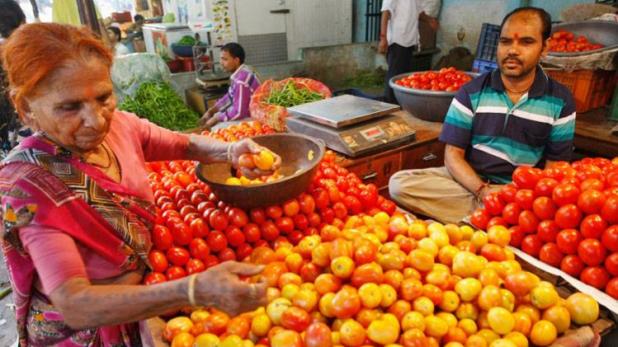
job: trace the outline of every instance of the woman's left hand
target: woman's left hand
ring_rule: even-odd
[[[251,139],[244,139],[231,144],[228,160],[230,160],[233,167],[241,171],[242,175],[250,179],[272,174],[272,173],[280,168],[281,164],[281,157],[267,148],[259,145]],[[244,154],[258,154],[262,151],[267,151],[271,153],[273,157],[273,164],[271,170],[264,171],[259,169],[256,167],[251,169],[246,167],[239,166],[239,158]]]

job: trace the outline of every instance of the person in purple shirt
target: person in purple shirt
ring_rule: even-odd
[[[222,98],[218,100],[214,106],[207,110],[200,120],[200,124],[204,127],[209,129],[219,122],[238,120],[249,117],[249,107],[251,96],[255,90],[259,87],[260,82],[255,74],[249,67],[244,64],[245,55],[244,49],[237,43],[228,43],[221,48],[220,64],[225,71],[232,73],[230,80],[231,85],[227,92]]]

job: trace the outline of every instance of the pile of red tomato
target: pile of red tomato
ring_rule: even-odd
[[[489,194],[483,199],[484,207],[474,212],[470,221],[476,226],[483,229],[496,225],[509,226],[512,233],[511,245],[520,248],[525,252],[573,276],[578,277],[584,282],[606,292],[614,298],[618,298],[618,157],[611,160],[600,158],[587,158],[570,164],[560,163],[544,170],[527,167],[518,167],[513,174],[513,183],[503,186],[499,191]]]
[[[203,135],[208,135],[216,139],[229,142],[233,142],[246,137],[250,137],[258,135],[263,135],[275,133],[275,130],[269,126],[256,121],[248,121],[232,125],[225,128],[221,128],[211,132],[207,131],[202,132]]]
[[[572,32],[566,31],[556,31],[550,38],[548,42],[549,50],[553,52],[578,52],[594,50],[599,49],[605,47],[601,44],[594,44],[588,41],[588,39],[584,36],[575,36]]]
[[[463,85],[472,79],[469,75],[462,71],[457,70],[453,67],[443,68],[438,71],[433,71],[413,73],[394,82],[399,85],[410,88],[437,91],[442,91],[453,92],[458,90]]]
[[[396,208],[395,204],[379,195],[375,184],[364,185],[356,175],[335,164],[335,153],[328,152],[319,167],[308,190],[296,198],[279,205],[245,211],[218,200],[208,185],[197,179],[195,175],[195,163],[190,161],[148,162],[150,186],[154,194],[158,220],[152,232],[153,248],[148,256],[154,271],[146,276],[145,283],[150,284],[176,279],[200,271],[227,260],[243,260],[256,248],[280,241],[288,241],[295,245],[303,236],[317,234],[320,227],[326,224],[340,224],[347,216],[362,213],[375,214],[383,210],[392,215]],[[252,136],[245,132],[243,136]]]

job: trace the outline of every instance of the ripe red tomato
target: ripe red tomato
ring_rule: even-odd
[[[241,230],[236,226],[229,226],[226,230],[225,236],[230,246],[236,247],[244,243],[245,243],[246,239],[245,236]]]
[[[583,192],[587,190],[593,189],[598,191],[602,191],[604,188],[604,183],[600,180],[596,178],[588,178],[584,180],[583,180],[581,184],[580,185],[580,190]]]
[[[506,205],[503,210],[502,215],[503,219],[509,224],[513,225],[518,224],[519,214],[520,216],[521,210],[521,209],[517,203],[513,202],[511,202]],[[480,228],[483,229],[485,228]]]
[[[520,213],[518,220],[518,224],[522,231],[527,234],[532,233],[538,228],[539,220],[532,211],[526,210]]]
[[[567,229],[559,232],[556,238],[556,243],[560,251],[565,254],[577,254],[577,248],[582,239],[581,234],[577,230],[573,229]]]
[[[582,192],[577,201],[577,205],[584,213],[589,214],[595,214],[600,212],[605,202],[606,198],[602,192],[597,190],[591,189]]]
[[[205,265],[201,260],[197,259],[190,259],[187,263],[185,267],[188,274],[198,273],[203,271],[206,269]]]
[[[224,212],[222,210],[216,209],[210,213],[209,218],[209,223],[211,227],[212,228],[219,231],[223,231],[227,228],[228,224],[228,219]]]
[[[614,252],[607,257],[604,262],[604,266],[607,271],[613,276],[618,276],[618,252]]]
[[[519,189],[515,196],[515,201],[522,210],[531,210],[532,208],[533,203],[534,199],[534,194],[532,190],[530,189]]]
[[[543,245],[540,250],[539,255],[539,259],[544,262],[555,267],[560,267],[561,262],[564,256],[559,250],[555,243],[550,242]]]
[[[283,215],[283,210],[280,206],[276,205],[272,206],[267,207],[265,211],[267,216],[272,219],[275,220],[282,217]]]
[[[234,251],[230,248],[225,248],[219,252],[217,256],[218,256],[220,262],[222,262],[236,260],[236,255]]]
[[[188,261],[190,257],[190,255],[188,251],[184,248],[180,247],[173,247],[169,249],[168,249],[166,254],[167,258],[173,265],[178,266],[184,266]]]
[[[491,228],[492,226],[499,225],[504,226],[508,226],[508,225],[505,220],[502,217],[498,216],[494,216],[496,217],[492,217],[487,224],[487,229]]]
[[[250,210],[250,218],[252,222],[258,225],[260,225],[266,222],[266,215],[263,209],[259,208],[255,208]]]
[[[600,239],[603,233],[607,227],[607,223],[602,219],[600,215],[596,214],[592,214],[585,217],[582,221],[580,225],[580,231],[584,238],[589,238]]]
[[[535,257],[538,257],[541,248],[543,244],[541,240],[539,239],[537,235],[528,235],[522,240],[521,249],[522,251]]]
[[[300,198],[299,196],[299,201],[300,209],[303,214],[308,215],[314,212],[315,210],[316,205],[313,196],[312,196],[308,194],[301,194]]]
[[[540,222],[537,228],[537,234],[541,240],[541,241],[546,242],[555,242],[557,235],[560,230],[556,223],[552,220],[545,220]]]
[[[510,245],[515,247],[520,248],[522,241],[526,234],[518,227],[520,226],[511,226],[513,227],[509,228],[511,235]]]
[[[577,253],[579,257],[586,265],[591,266],[597,266],[601,264],[605,258],[606,254],[605,247],[601,243],[601,242],[595,239],[584,239],[578,246]]]
[[[170,229],[174,240],[174,244],[180,246],[188,245],[193,238],[193,235],[191,229],[184,222],[180,222],[173,225]]]
[[[555,218],[557,225],[563,229],[577,228],[581,220],[582,216],[581,212],[579,210],[576,205],[572,204],[568,204],[560,207],[556,213]]]
[[[490,215],[495,216],[501,215],[504,208],[504,203],[501,201],[497,192],[492,192],[494,193],[487,194],[483,199],[484,208]]]
[[[515,201],[515,195],[517,192],[517,188],[511,183],[510,183],[503,186],[498,193],[501,200],[506,204],[511,203]]]
[[[383,211],[389,215],[393,215],[395,212],[397,207],[395,203],[393,201],[386,199],[381,203],[380,202],[379,208],[382,212]],[[371,211],[371,210],[372,209],[368,210]]]
[[[576,204],[580,194],[580,190],[577,186],[573,184],[569,184],[561,183],[555,187],[552,194],[552,198],[557,206],[563,206],[569,204]]]
[[[206,241],[211,251],[216,252],[218,252],[222,250],[227,247],[227,240],[223,233],[217,230],[212,230],[208,236]]]
[[[600,267],[587,267],[581,272],[580,278],[583,282],[592,286],[598,289],[603,290],[606,286],[609,280],[609,275],[606,270]]]
[[[157,250],[153,250],[149,252],[148,258],[151,266],[153,270],[153,271],[157,272],[162,273],[168,268],[168,261],[165,255],[162,251]]]
[[[245,226],[249,221],[249,218],[246,213],[242,210],[238,208],[231,208],[228,214],[229,222],[230,220],[231,224],[237,226],[235,227],[241,228]]]
[[[279,230],[273,222],[269,220],[269,221],[265,222],[261,227],[261,238],[267,241],[274,241],[278,236],[279,238]]]
[[[237,247],[236,250],[237,260],[241,261],[250,256],[253,251],[253,247],[246,243],[244,243]]]
[[[202,238],[207,237],[209,230],[207,223],[206,224],[202,218],[195,218],[190,224],[190,228],[192,232],[192,236]]]
[[[335,214],[335,217],[340,219],[343,220],[347,217],[348,213],[346,206],[341,201],[335,203],[332,208]]]
[[[245,236],[245,240],[248,242],[253,243],[259,240],[261,235],[260,234],[260,229],[256,224],[250,223],[243,227],[243,232]]]
[[[512,176],[514,182],[518,188],[525,189],[534,189],[537,183],[541,177],[541,170],[532,167],[526,166],[520,166],[515,169]]]
[[[363,211],[363,207],[361,201],[355,196],[351,195],[347,195],[345,196],[344,197],[343,202],[347,210],[351,212],[352,216],[360,213]]]
[[[300,206],[299,202],[295,199],[293,199],[288,201],[283,204],[283,210],[285,215],[289,217],[292,217],[296,215],[300,212]]]
[[[485,209],[481,208],[477,208],[472,214],[470,218],[470,222],[477,228],[485,230],[490,219],[489,215]]]
[[[317,188],[313,193],[313,195],[315,202],[316,207],[321,210],[326,208],[328,207],[330,203],[328,194],[324,189],[320,188]]]
[[[545,177],[545,178],[540,179],[537,183],[534,189],[534,192],[535,196],[541,196],[552,197],[552,193],[554,189],[559,183],[557,180],[549,177]]]
[[[605,246],[609,250],[613,252],[618,252],[618,225],[612,225],[605,230],[602,235],[602,242]]]
[[[155,248],[159,250],[167,250],[173,246],[173,236],[168,228],[162,225],[155,225],[152,232],[153,243]]]
[[[149,285],[166,282],[167,280],[166,276],[164,274],[156,272],[152,272],[148,274],[147,274],[144,279],[144,284]]]
[[[181,278],[185,277],[187,274],[184,268],[183,268],[179,266],[172,266],[167,269],[167,270],[165,274],[168,280],[170,281]]]
[[[365,190],[361,190],[359,198],[366,209],[376,206],[378,197],[378,194],[376,186],[372,184],[368,184]]]
[[[557,209],[554,203],[548,196],[542,196],[535,199],[533,203],[533,212],[539,219],[544,220],[548,220],[553,219]]]
[[[609,223],[614,224],[618,224],[618,195],[611,194],[606,200],[601,210],[601,217]]]
[[[585,267],[585,264],[575,255],[566,255],[562,260],[560,265],[560,269],[570,275],[576,277],[578,277]]]
[[[190,242],[189,246],[189,250],[191,255],[191,257],[202,260],[205,260],[208,255],[210,254],[210,250],[205,240],[201,238],[195,238]]]
[[[282,217],[275,220],[275,224],[278,230],[282,233],[287,235],[288,234],[294,231],[294,223],[292,219],[292,218],[285,216],[286,217]]]

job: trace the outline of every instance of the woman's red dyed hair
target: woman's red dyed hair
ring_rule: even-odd
[[[16,109],[20,111],[23,98],[32,94],[40,82],[57,69],[69,62],[82,60],[87,61],[94,58],[99,58],[101,62],[111,68],[113,55],[109,49],[87,29],[72,26],[53,23],[34,23],[23,25],[13,32],[1,47],[1,56],[4,68],[7,74],[9,83]]]

